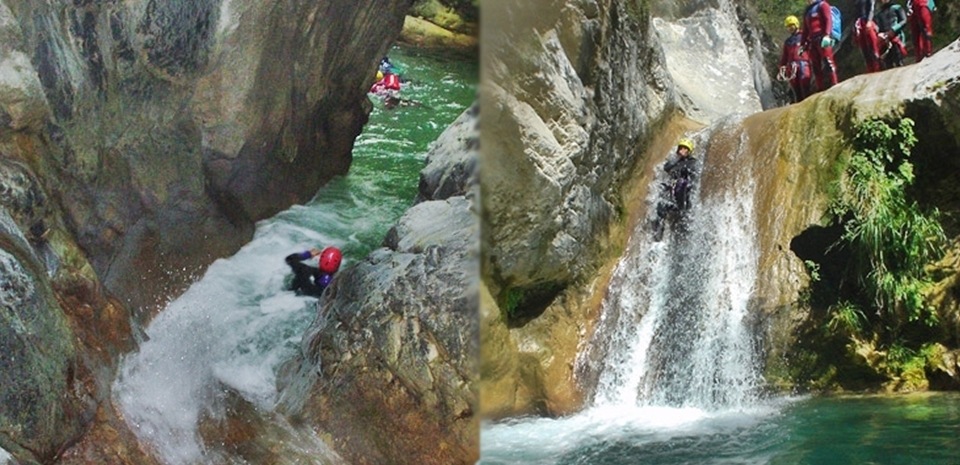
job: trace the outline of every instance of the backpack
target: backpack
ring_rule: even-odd
[[[830,33],[831,38],[838,42],[840,41],[842,34],[841,14],[839,9],[835,6],[830,5],[832,24],[832,29]]]

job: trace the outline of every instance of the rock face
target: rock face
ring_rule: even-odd
[[[232,253],[251,237],[254,222],[313,195],[327,179],[347,171],[353,142],[371,109],[366,96],[377,62],[397,35],[412,0],[364,1],[343,3],[236,1],[165,2],[156,0],[47,2],[4,0],[0,4],[0,235],[2,353],[0,357],[0,446],[21,463],[150,463],[109,404],[109,390],[118,357],[135,346],[132,325],[144,323],[165,299],[175,294],[213,259]]]
[[[63,225],[84,249],[108,289],[134,308],[154,306],[214,258],[233,251],[250,237],[253,222],[312,196],[325,180],[348,169],[353,138],[360,132],[369,110],[365,92],[373,78],[370,73],[401,26],[409,1],[350,5],[204,1],[184,4],[147,0],[132,2],[73,2],[68,5],[6,0],[0,12],[5,39],[4,82],[0,88],[7,141],[15,134],[23,136],[5,146],[4,155],[25,161],[63,211]],[[340,28],[328,27],[331,23],[351,25]]]
[[[809,279],[793,241],[825,218],[829,185],[838,177],[837,162],[850,153],[853,124],[865,117],[903,115],[922,123],[914,158],[918,179],[917,196],[944,210],[957,210],[956,189],[947,186],[947,177],[932,174],[957,166],[948,155],[957,148],[955,114],[955,44],[922,64],[871,76],[858,76],[800,105],[761,112],[772,100],[757,33],[745,19],[748,2],[650,2],[583,1],[577,2],[526,2],[522,5],[493,5],[483,11],[498,28],[481,50],[484,67],[483,256],[481,327],[481,406],[483,415],[494,417],[533,413],[560,414],[579,408],[591,381],[589,374],[575,373],[574,362],[594,328],[611,269],[626,242],[624,233],[646,215],[645,190],[653,171],[681,135],[698,131],[698,139],[708,140],[705,157],[720,155],[738,144],[748,144],[754,166],[759,235],[759,276],[753,310],[767,345],[768,370],[776,371],[796,347],[798,330],[810,321],[809,311],[798,301]],[[956,322],[955,273],[949,265],[935,301],[943,321]]]
[[[734,1],[698,2],[546,1],[484,6],[484,14],[497,30],[486,34],[482,49],[484,126],[483,131],[483,283],[489,304],[482,311],[482,407],[486,414],[496,416],[530,412],[563,413],[580,403],[573,377],[573,358],[592,326],[600,301],[593,294],[602,291],[612,257],[622,245],[622,231],[628,224],[637,195],[629,192],[633,173],[654,157],[664,157],[682,133],[733,111],[760,111],[765,74],[742,35],[751,28],[739,17]]]
[[[473,464],[478,458],[478,426],[474,413],[475,360],[477,355],[476,284],[478,277],[477,247],[479,223],[473,205],[476,194],[476,109],[468,110],[444,133],[428,154],[427,166],[421,173],[419,200],[389,232],[382,248],[372,252],[363,262],[341,272],[320,301],[320,316],[304,337],[300,356],[285,367],[279,378],[282,411],[331,434],[336,451],[353,464]]]
[[[26,450],[39,451],[40,458],[52,456],[58,446],[79,433],[82,426],[79,418],[82,413],[91,414],[90,409],[78,398],[62,399],[59,394],[67,390],[73,367],[70,362],[76,355],[67,320],[60,310],[48,281],[44,277],[44,267],[6,210],[0,210],[0,230],[3,234],[4,249],[0,251],[0,272],[4,278],[0,296],[0,348],[3,352],[0,356],[0,401],[4,407],[0,414],[0,423],[13,427],[5,430],[5,439],[0,445],[16,454]]]
[[[792,363],[787,356],[797,342],[797,330],[809,316],[800,301],[800,292],[810,281],[801,259],[812,253],[821,253],[836,239],[821,231],[829,202],[829,185],[837,179],[836,162],[852,152],[853,128],[856,123],[870,117],[893,118],[908,117],[917,122],[915,131],[918,141],[911,157],[917,179],[915,196],[927,206],[956,212],[959,199],[950,177],[942,174],[959,167],[951,155],[960,149],[960,129],[956,117],[960,92],[960,70],[955,66],[960,57],[960,42],[955,42],[921,63],[876,74],[854,77],[798,105],[754,115],[744,120],[742,134],[749,142],[754,153],[754,174],[758,182],[756,211],[765,212],[758,217],[758,236],[761,254],[756,298],[758,309],[770,315],[768,363],[773,366]],[[938,338],[957,341],[960,308],[950,294],[957,291],[955,250],[938,267],[941,280],[929,293],[931,303],[937,307],[944,333]],[[955,224],[947,223],[947,233],[954,237],[959,231]]]

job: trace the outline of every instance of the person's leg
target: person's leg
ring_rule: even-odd
[[[811,93],[811,78],[809,74],[799,79],[800,84],[800,88],[802,95],[800,98],[801,101],[808,97]]]
[[[895,37],[893,41],[893,48],[892,53],[894,53],[894,65],[898,67],[903,66],[903,61],[907,54],[906,48],[903,43],[899,38]]]
[[[814,44],[809,51],[812,71],[817,87],[816,92],[825,90],[824,84],[823,67],[823,61],[821,56],[819,44]]]
[[[919,7],[915,13],[915,14],[919,19],[919,43],[917,55],[917,62],[921,61],[923,58],[928,57],[932,54],[932,38],[933,34],[932,21],[932,16],[928,7]]]
[[[838,80],[837,71],[833,54],[833,48],[831,47],[821,49],[821,55],[823,59],[823,72],[825,80],[829,83],[827,88],[837,84]]]
[[[865,35],[865,41],[867,44],[867,50],[870,54],[871,58],[867,68],[872,72],[877,72],[881,70],[880,59],[880,44],[875,23],[871,21],[867,26],[867,32]]]
[[[856,33],[854,39],[863,56],[866,67],[868,73],[879,71],[880,67],[877,58],[879,54],[876,42],[876,33],[873,21],[866,21],[862,18],[858,18],[855,29]]]

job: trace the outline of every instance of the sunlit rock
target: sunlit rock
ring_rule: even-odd
[[[490,6],[483,11],[495,29],[481,51],[485,77],[482,94],[484,155],[482,171],[484,222],[483,251],[484,277],[497,311],[484,315],[482,331],[499,341],[507,324],[512,345],[497,354],[508,359],[509,370],[485,359],[483,365],[496,371],[480,373],[484,383],[496,390],[481,407],[494,416],[535,411],[557,414],[574,409],[582,400],[576,385],[573,359],[590,332],[599,307],[599,297],[610,274],[611,257],[622,250],[624,229],[634,226],[637,202],[632,176],[647,176],[652,165],[671,152],[679,135],[730,113],[759,111],[762,94],[770,92],[756,76],[765,74],[738,31],[752,28],[735,15],[734,2],[636,2],[580,1],[564,3],[538,2]]]
[[[475,416],[477,337],[478,221],[474,203],[476,173],[475,112],[469,110],[439,138],[428,154],[429,165],[422,172],[419,199],[426,199],[409,209],[387,235],[383,246],[361,262],[340,272],[320,302],[319,317],[304,336],[299,356],[285,366],[279,378],[282,411],[295,418],[300,418],[331,435],[335,450],[353,464],[409,463],[460,464],[474,463],[478,457],[478,423]]]
[[[58,455],[64,463],[151,463],[110,403],[110,388],[120,356],[134,348],[139,328],[213,260],[233,253],[250,238],[255,222],[314,195],[325,181],[348,170],[352,145],[371,108],[366,94],[378,62],[399,32],[410,1],[330,3],[211,1],[44,2],[7,0],[0,3],[0,205],[6,212],[0,239],[0,253],[18,284],[9,287],[12,309],[0,331],[13,331],[20,319],[29,337],[3,335],[11,362],[0,370],[2,389],[14,393],[2,402],[0,444],[20,462],[51,463]],[[15,317],[26,310],[33,318]]]

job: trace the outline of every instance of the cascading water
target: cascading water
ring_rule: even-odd
[[[749,327],[748,304],[755,284],[757,260],[753,206],[754,186],[744,140],[734,153],[717,157],[703,169],[712,179],[710,189],[694,189],[692,207],[684,219],[668,227],[662,241],[655,241],[646,222],[636,229],[614,273],[595,334],[578,363],[593,363],[598,376],[591,407],[569,418],[511,422],[483,427],[482,464],[633,463],[639,458],[660,457],[657,448],[682,438],[696,438],[693,442],[710,443],[760,421],[771,410],[759,403],[758,392],[761,383],[757,347]],[[653,211],[658,199],[659,189],[652,189],[648,203]],[[649,463],[691,463],[682,461],[657,461]]]
[[[213,263],[202,278],[165,308],[146,329],[147,341],[125,359],[114,387],[114,396],[128,423],[140,439],[152,446],[164,462],[174,464],[233,463],[204,448],[198,432],[198,424],[205,415],[218,417],[225,391],[234,391],[263,411],[271,411],[276,398],[275,373],[279,365],[293,355],[306,328],[316,316],[316,299],[297,296],[285,289],[285,278],[290,274],[283,257],[310,247],[338,246],[344,253],[344,267],[378,246],[389,228],[411,203],[428,146],[474,99],[475,63],[459,58],[417,55],[395,47],[390,57],[410,80],[402,90],[404,98],[423,102],[423,106],[385,110],[379,103],[354,148],[354,160],[349,176],[335,179],[325,186],[310,203],[292,208],[258,224],[254,239],[233,256]],[[316,439],[316,450],[323,451],[322,442]]]
[[[749,405],[754,401],[760,382],[755,344],[747,324],[747,308],[756,277],[757,254],[754,242],[753,181],[747,171],[729,172],[724,187],[697,203],[661,242],[654,242],[642,227],[635,233],[631,247],[618,265],[602,311],[603,319],[593,338],[605,341],[606,356],[603,360],[594,400],[595,405],[635,404],[649,406],[690,407],[713,410]]]
[[[661,242],[653,241],[648,223],[638,226],[613,274],[595,333],[578,360],[580,374],[596,381],[588,408],[566,418],[519,418],[481,427],[481,465],[844,465],[854,463],[955,464],[960,450],[955,431],[960,427],[960,395],[877,398],[767,398],[761,396],[760,357],[748,308],[756,279],[759,253],[755,240],[754,184],[748,143],[731,122],[714,126],[707,145],[702,136],[697,146],[711,146],[686,227],[668,229]],[[656,194],[652,192],[647,204],[656,205]]]

